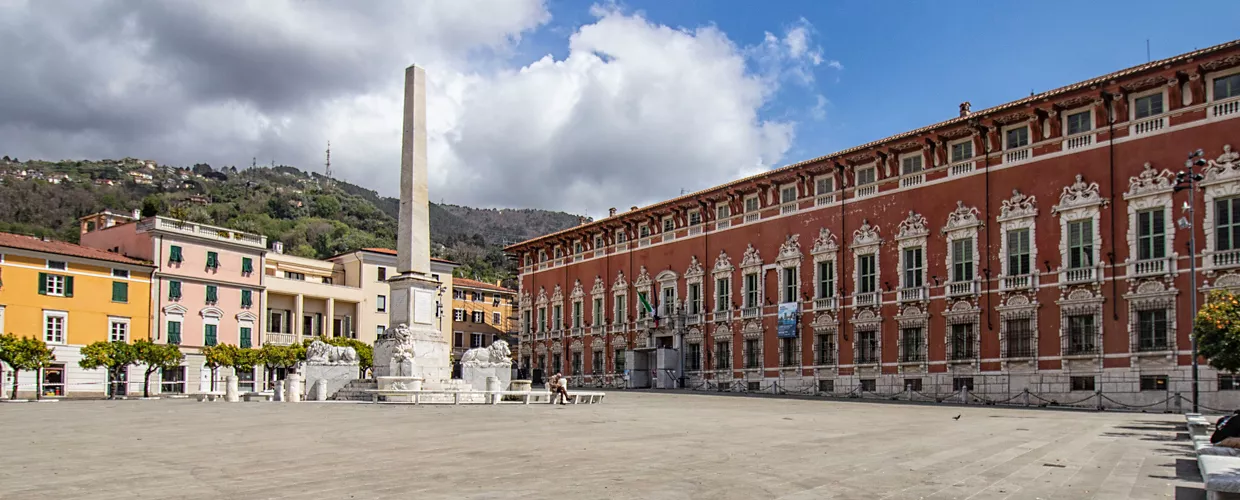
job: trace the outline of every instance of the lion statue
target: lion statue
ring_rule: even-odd
[[[354,364],[358,363],[358,357],[354,348],[345,346],[336,346],[328,344],[319,340],[314,340],[306,350],[306,362],[314,364]]]
[[[511,351],[507,342],[503,340],[496,340],[488,347],[482,348],[482,347],[470,349],[463,354],[461,358],[462,365],[485,366],[490,366],[511,365]]]

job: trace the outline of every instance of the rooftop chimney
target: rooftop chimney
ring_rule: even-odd
[[[639,208],[636,206],[632,206],[630,210],[631,211],[635,211]]]
[[[134,209],[132,212],[132,218],[136,220],[141,218],[140,217],[141,213],[139,209]]]
[[[971,103],[967,101],[961,103],[959,107],[960,108],[959,115],[962,117],[969,115],[972,112],[970,111]]]
[[[618,210],[614,207],[610,207],[612,208],[609,208],[609,217],[614,217],[616,214],[616,210]]]

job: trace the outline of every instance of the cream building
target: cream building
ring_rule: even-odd
[[[360,310],[356,317],[356,338],[370,344],[389,326],[389,310],[390,290],[387,280],[396,275],[396,251],[382,248],[367,248],[329,258],[343,271],[344,286],[360,288],[362,295]],[[453,322],[450,306],[453,295],[452,282],[452,272],[459,264],[447,260],[431,258],[431,277],[441,282],[437,300],[437,326],[444,335],[445,341],[452,342]]]
[[[281,253],[281,246],[278,242],[273,245],[273,251],[267,254],[264,277],[267,286],[262,303],[267,304],[263,342],[285,346],[314,336],[359,338],[359,331],[357,319],[364,308],[365,295],[363,289],[355,285],[349,286],[344,266],[336,262],[298,257]],[[362,337],[369,343],[374,339]]]

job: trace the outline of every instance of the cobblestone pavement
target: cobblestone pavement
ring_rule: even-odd
[[[1204,498],[1179,415],[1082,412],[827,401],[673,393],[610,393],[603,405],[408,406],[334,403],[201,403],[183,400],[139,401],[90,401],[0,405],[0,499],[347,498],[400,498],[863,499],[1115,499]]]

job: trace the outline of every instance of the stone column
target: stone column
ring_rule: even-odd
[[[397,261],[397,271],[402,274],[411,272],[426,275],[430,274],[429,197],[428,192],[426,116],[425,90],[426,84],[425,70],[416,66],[409,66],[405,72],[400,197],[398,224]]]
[[[284,400],[285,390],[284,392],[285,385],[285,381],[276,381],[273,387],[273,401],[280,402]]]
[[[286,401],[292,403],[301,402],[301,376],[296,373],[292,373],[287,376],[286,381],[287,386],[285,390]]]
[[[227,377],[225,401],[230,402],[239,402],[238,376],[234,375],[230,375]]]
[[[294,336],[293,342],[295,343],[300,342],[301,337],[306,333],[303,330],[304,322],[303,318],[304,314],[304,298],[302,294],[298,294],[295,296],[294,317],[292,320],[292,332]]]
[[[273,329],[273,325],[270,325],[270,314],[262,313],[258,314],[259,318],[255,327],[258,330],[253,334],[254,346],[262,346],[268,342],[268,332]],[[259,294],[260,299],[256,309],[263,312],[268,303],[268,292],[265,288]],[[277,329],[279,325],[274,325]]]
[[[327,338],[335,336],[334,328],[334,324],[335,317],[334,312],[335,306],[333,298],[326,298],[326,309],[325,314],[326,318],[326,323],[324,326],[325,331],[323,337]]]

